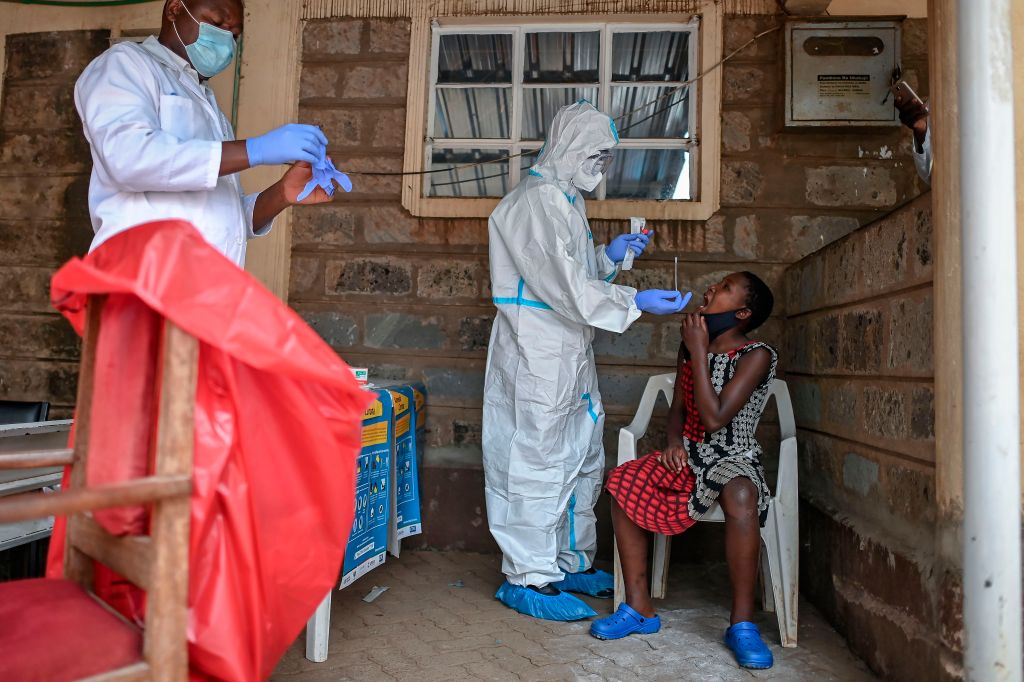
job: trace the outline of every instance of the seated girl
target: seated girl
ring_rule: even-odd
[[[647,563],[649,531],[670,535],[682,533],[719,503],[725,515],[726,556],[732,589],[731,627],[725,631],[725,641],[743,668],[771,668],[774,659],[752,620],[760,550],[760,527],[765,521],[770,494],[760,460],[762,450],[753,434],[775,376],[777,357],[775,349],[745,336],[770,317],[774,296],[762,280],[750,272],[737,272],[709,288],[697,313],[684,315],[677,378],[668,423],[667,448],[619,466],[609,474],[606,487],[612,497],[612,515],[627,597],[616,613],[592,623],[591,634],[599,639],[618,639],[634,633],[650,634],[660,630],[660,621],[651,604]]]

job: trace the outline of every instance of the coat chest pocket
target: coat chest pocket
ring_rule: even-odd
[[[161,129],[182,141],[208,137],[200,134],[206,127],[203,120],[203,116],[198,106],[186,97],[174,95],[161,95],[159,115]]]

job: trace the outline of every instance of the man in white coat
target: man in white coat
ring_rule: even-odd
[[[619,140],[613,121],[584,100],[562,108],[551,123],[544,151],[525,179],[502,200],[489,220],[490,275],[497,314],[489,344],[483,411],[483,460],[489,529],[502,551],[505,582],[496,595],[503,603],[527,615],[552,620],[578,620],[596,613],[569,591],[610,598],[614,582],[608,573],[592,569],[597,541],[594,510],[604,471],[603,427],[604,415],[591,343],[595,328],[621,333],[645,311],[657,314],[679,313],[687,302],[678,291],[643,290],[612,284],[629,249],[638,256],[648,244],[647,234],[620,235],[607,246],[595,247],[580,190],[590,191],[599,184]]]
[[[295,201],[312,176],[311,165],[325,158],[327,139],[317,127],[291,124],[249,140],[238,141],[206,81],[232,64],[244,21],[242,0],[166,0],[159,37],[149,37],[141,45],[127,42],[114,45],[88,65],[76,84],[75,99],[94,162],[89,191],[89,208],[95,235],[91,249],[134,225],[161,219],[183,219],[192,223],[210,244],[239,266],[244,266],[247,240],[268,233],[276,216]],[[281,180],[257,195],[243,194],[237,173],[252,166],[294,163]],[[320,187],[301,203],[322,203],[331,199]]]

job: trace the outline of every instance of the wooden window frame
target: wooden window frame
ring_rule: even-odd
[[[696,23],[697,44],[691,50],[697,61],[691,65],[691,78],[713,66],[722,58],[722,8],[720,3],[706,3],[693,15],[665,14],[653,15],[623,14],[604,17],[584,16],[475,16],[413,19],[407,104],[405,173],[414,173],[426,170],[433,118],[433,98],[436,65],[432,62],[440,35],[446,32],[506,31],[517,37],[535,27],[544,31],[571,30],[599,30],[610,33],[633,29],[639,31]],[[659,148],[689,147],[693,153],[690,173],[699,180],[692,188],[696,198],[689,200],[592,199],[587,203],[590,218],[621,219],[641,215],[651,219],[708,220],[720,206],[721,111],[721,68],[716,68],[700,80],[691,104],[695,111],[693,135],[696,142],[658,141]],[[427,181],[423,175],[409,175],[403,183],[402,203],[413,215],[425,217],[466,218],[487,218],[499,202],[499,198],[459,198],[426,196]],[[640,144],[624,138],[619,148],[651,148],[651,140]],[[610,84],[598,85],[603,107],[609,106]],[[610,49],[604,49],[601,66],[603,72],[611,68]],[[514,63],[513,86],[521,80],[521,64]],[[511,125],[518,131],[518,109],[513,111]],[[517,147],[533,148],[533,144],[516,143]],[[515,178],[510,167],[510,185]],[[507,148],[509,143],[494,143]]]

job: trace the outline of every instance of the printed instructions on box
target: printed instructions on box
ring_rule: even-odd
[[[391,394],[386,390],[379,390],[377,399],[365,412],[362,428],[362,448],[357,461],[355,515],[352,531],[346,550],[341,588],[345,588],[357,579],[385,561],[391,512],[390,498],[391,494],[390,476],[394,443],[393,432],[393,404]]]
[[[391,386],[394,404],[395,456],[395,473],[392,499],[396,510],[389,541],[389,550],[395,557],[399,556],[401,539],[422,533],[419,482],[419,463],[425,431],[424,426],[425,389],[422,384]]]

